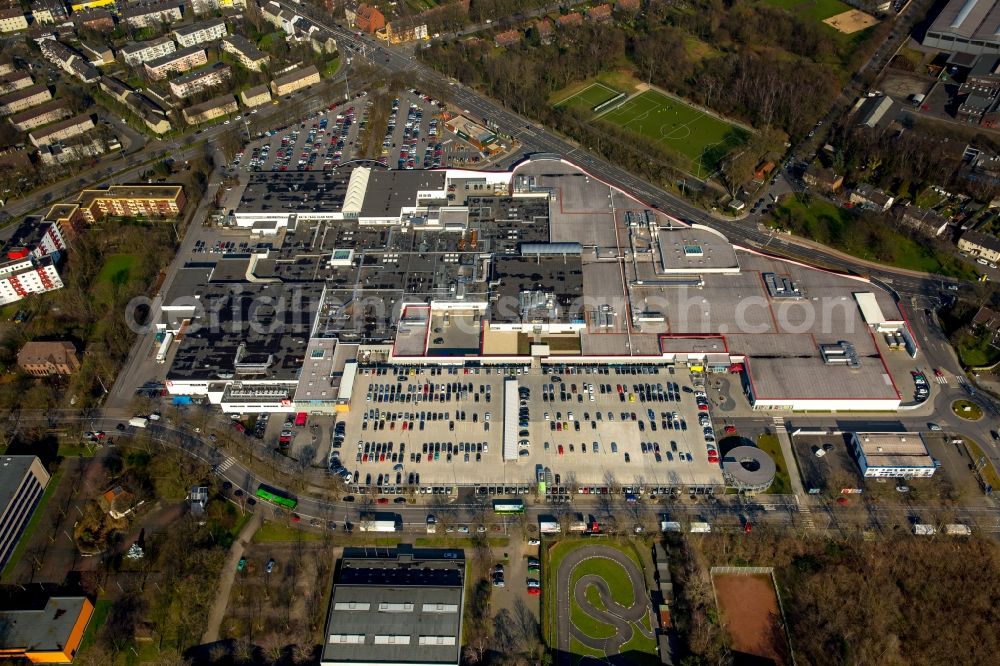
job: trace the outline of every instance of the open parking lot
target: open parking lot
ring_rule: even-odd
[[[233,167],[243,167],[249,171],[287,171],[328,170],[336,168],[340,163],[355,158],[355,143],[363,126],[365,113],[370,105],[361,98],[347,104],[321,110],[298,123],[280,130],[269,130],[270,136],[250,143],[234,161]]]
[[[350,412],[346,416],[346,437],[339,456],[361,487],[374,486],[389,494],[400,492],[407,486],[480,486],[483,493],[506,494],[514,485],[521,494],[535,488],[539,472],[545,474],[550,494],[591,493],[596,488],[682,488],[717,486],[722,480],[718,462],[711,462],[705,432],[708,409],[700,409],[688,373],[654,367],[566,367],[551,369],[467,368],[365,368],[356,381]],[[519,405],[516,419],[518,452],[515,460],[503,460],[505,379],[517,379]]]

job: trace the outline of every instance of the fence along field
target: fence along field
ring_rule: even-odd
[[[596,112],[626,95],[600,82],[595,82],[572,95],[556,103],[555,107],[566,106],[585,111]]]

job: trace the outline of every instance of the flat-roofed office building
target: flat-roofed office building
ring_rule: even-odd
[[[345,548],[333,590],[321,659],[322,666],[456,666],[460,663],[465,567],[464,552],[452,549],[415,549],[404,544],[394,549]]]
[[[0,457],[0,504],[3,508],[0,517],[0,569],[5,565],[44,492],[51,477],[37,456],[16,455]]]

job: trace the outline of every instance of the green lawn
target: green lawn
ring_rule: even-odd
[[[963,437],[974,460],[975,461],[985,458],[985,466],[981,472],[984,479],[992,486],[995,492],[1000,488],[1000,476],[989,458],[985,456],[982,448],[973,440],[967,437]]]
[[[634,591],[626,571],[616,563],[610,560],[601,558],[596,558],[581,562],[574,570],[570,585],[574,587],[581,578],[591,574],[598,575],[606,581],[610,589],[612,599],[617,603],[626,608],[630,607],[635,601]]]
[[[61,465],[51,476],[46,488],[14,549],[0,574],[0,578],[5,580],[9,574],[13,573],[24,552],[31,540],[32,535],[43,515],[48,502],[59,486],[64,471]]]
[[[80,644],[77,653],[82,654],[95,642],[98,634],[106,621],[112,606],[113,602],[109,600],[97,600],[94,611]]]
[[[809,17],[819,22],[848,10],[852,8],[839,0],[763,0],[766,4],[787,10],[803,17]]]
[[[665,148],[686,158],[688,162],[686,169],[701,178],[715,171],[720,160],[734,147],[744,143],[748,136],[746,131],[717,118],[710,116],[678,99],[672,98],[653,90],[647,90],[627,100],[619,106],[598,116],[599,120],[613,124],[658,143]]]
[[[300,529],[294,526],[277,523],[268,521],[264,521],[253,537],[254,543],[307,541],[318,541],[322,540],[322,534],[315,531]]]
[[[613,99],[620,93],[612,88],[599,82],[594,82],[571,96],[557,103],[555,106],[566,106],[578,109],[582,111],[592,111],[598,106]]]
[[[589,648],[574,638],[571,637],[570,642],[570,652],[574,655],[580,657],[572,663],[575,664],[581,662],[583,657],[592,657],[596,659],[604,660],[606,656],[603,652]]]
[[[96,283],[101,283],[121,285],[128,282],[131,270],[137,260],[137,256],[130,254],[116,254],[108,256],[96,279]]]
[[[590,637],[600,639],[608,638],[614,635],[615,631],[614,627],[606,623],[598,621],[583,611],[583,610],[577,603],[572,603],[570,615],[571,622]]]
[[[777,227],[816,241],[856,257],[903,268],[971,280],[977,279],[976,272],[955,257],[936,250],[933,244],[919,241],[895,231],[878,216],[863,217],[852,211],[841,209],[827,201],[807,195],[785,198],[772,214],[772,224]]]
[[[980,406],[968,400],[961,399],[956,401],[952,405],[952,410],[955,415],[963,419],[971,421],[977,421],[983,417],[983,412]]]
[[[776,464],[776,472],[774,481],[771,486],[766,492],[768,494],[792,494],[792,489],[789,476],[789,470],[788,465],[783,456],[777,436],[767,434],[758,436],[757,443],[758,448],[770,455]]]

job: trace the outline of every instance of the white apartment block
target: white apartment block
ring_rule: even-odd
[[[126,64],[134,67],[144,63],[174,52],[176,50],[176,46],[172,39],[168,37],[161,37],[150,41],[132,43],[127,45],[121,49],[121,53]]]
[[[189,47],[174,52],[153,60],[144,63],[144,67],[147,74],[152,80],[162,80],[172,73],[181,73],[202,65],[208,64],[207,55],[204,49],[200,47]]]
[[[173,33],[178,44],[183,47],[191,47],[202,43],[209,42],[221,39],[227,35],[227,28],[224,19],[214,19],[199,22],[191,25],[175,29]]]

